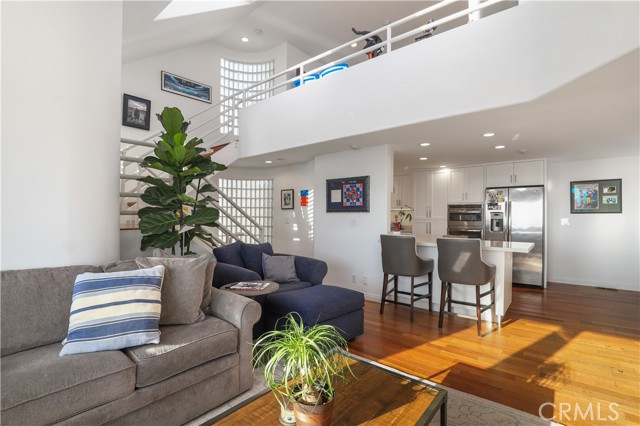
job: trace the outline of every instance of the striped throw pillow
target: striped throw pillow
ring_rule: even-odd
[[[108,273],[84,273],[77,276],[74,286],[67,339],[62,342],[63,346],[60,356],[82,353],[119,349],[151,343],[159,343],[159,321],[161,309],[161,290],[164,274],[164,266],[157,266],[152,268]]]

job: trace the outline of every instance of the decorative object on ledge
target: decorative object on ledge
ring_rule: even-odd
[[[212,90],[211,86],[196,82],[176,75],[163,71],[161,71],[161,90],[187,97],[212,104]]]
[[[281,208],[282,210],[289,209],[294,209],[294,190],[292,189],[284,189],[286,190],[281,190]]]
[[[369,176],[361,176],[359,177],[354,177],[334,179],[326,179],[326,188],[327,212],[369,212]]]
[[[122,125],[141,129],[145,130],[149,130],[150,126],[151,101],[124,93],[123,98]]]
[[[570,181],[570,199],[571,213],[622,213],[622,198],[621,179],[608,179],[610,180]]]

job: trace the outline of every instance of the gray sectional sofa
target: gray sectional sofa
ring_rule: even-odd
[[[209,312],[204,321],[186,325],[160,326],[161,334],[160,344],[140,346],[132,349],[87,353],[60,357],[61,342],[67,335],[74,277],[85,272],[101,272],[118,269],[118,265],[106,267],[94,266],[77,266],[9,271],[1,272],[1,425],[146,425],[183,424],[252,387],[251,345],[253,325],[261,316],[259,304],[247,298],[214,288]]]

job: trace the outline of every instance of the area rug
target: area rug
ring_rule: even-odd
[[[438,384],[406,373],[356,355],[350,354],[355,359],[375,365],[383,369],[399,373],[418,381],[445,389],[448,393],[447,414],[447,421],[449,426],[563,426],[558,423],[548,421],[536,416],[512,408],[507,406],[446,387]],[[264,379],[260,371],[254,371],[254,384],[251,389],[222,405],[189,422],[184,426],[202,426],[211,424],[207,421],[214,418],[218,414],[236,405],[258,393],[266,389]],[[439,412],[429,424],[433,425],[440,425]]]

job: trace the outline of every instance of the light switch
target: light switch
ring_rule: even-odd
[[[570,226],[569,218],[561,218],[561,226]]]

